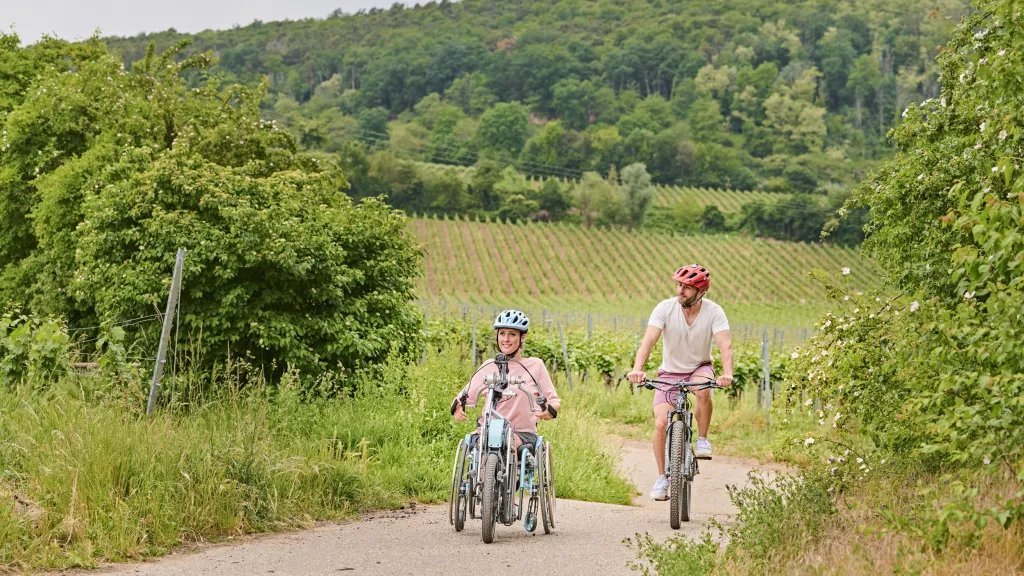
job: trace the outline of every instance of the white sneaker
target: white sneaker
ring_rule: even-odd
[[[708,460],[712,459],[712,450],[710,442],[707,438],[698,438],[696,442],[695,453],[696,459],[704,459]]]
[[[668,491],[670,484],[668,477],[664,475],[658,477],[650,493],[650,497],[654,500],[663,501],[668,499]]]

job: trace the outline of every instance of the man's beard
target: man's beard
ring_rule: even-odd
[[[692,307],[702,296],[701,294],[697,294],[691,299],[686,299],[682,297],[679,297],[679,301],[684,308]]]

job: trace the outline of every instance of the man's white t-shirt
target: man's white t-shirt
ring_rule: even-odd
[[[700,364],[712,361],[711,349],[714,334],[730,328],[727,319],[721,306],[706,298],[702,300],[701,307],[692,326],[687,324],[682,307],[677,298],[673,297],[659,303],[655,308],[649,320],[649,325],[662,330],[663,356],[660,370],[683,374],[694,372]]]

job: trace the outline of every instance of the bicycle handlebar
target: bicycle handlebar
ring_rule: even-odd
[[[653,390],[658,389],[666,391],[662,386],[668,386],[673,388],[684,389],[691,392],[709,389],[723,389],[723,387],[719,386],[713,381],[682,381],[672,382],[649,378],[644,380],[642,384],[637,384],[636,387],[641,387]]]

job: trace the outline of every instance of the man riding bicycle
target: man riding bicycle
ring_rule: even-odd
[[[646,377],[644,367],[656,342],[664,332],[663,359],[658,371],[658,379],[670,381],[715,381],[712,359],[711,346],[713,340],[720,350],[723,372],[717,379],[717,385],[724,387],[729,386],[733,379],[733,358],[728,320],[721,306],[703,297],[710,286],[710,272],[702,266],[691,264],[678,269],[671,277],[677,284],[677,296],[660,302],[652,313],[642,342],[636,354],[633,370],[627,376],[635,384],[642,383]],[[653,446],[659,475],[650,493],[653,500],[667,500],[670,481],[665,474],[665,449],[668,413],[674,409],[678,391],[655,391],[653,410],[655,419]],[[694,455],[699,459],[712,459],[712,448],[707,436],[712,414],[712,403],[710,390],[694,390],[698,433]]]
[[[546,408],[542,411],[537,411],[532,407],[536,405],[536,395],[517,387],[510,387],[507,392],[515,392],[514,396],[503,398],[496,406],[497,412],[511,423],[516,431],[516,443],[532,447],[536,441],[537,419],[548,420],[556,418],[560,409],[560,400],[542,359],[522,356],[522,350],[529,327],[529,318],[518,310],[505,310],[496,317],[493,327],[496,331],[496,341],[499,351],[509,357],[508,374],[510,378],[518,376],[528,385],[536,384],[546,398]],[[488,359],[481,366],[453,402],[453,417],[459,421],[467,421],[465,406],[475,406],[482,391],[487,390],[484,369],[487,365],[494,364],[494,360]]]

